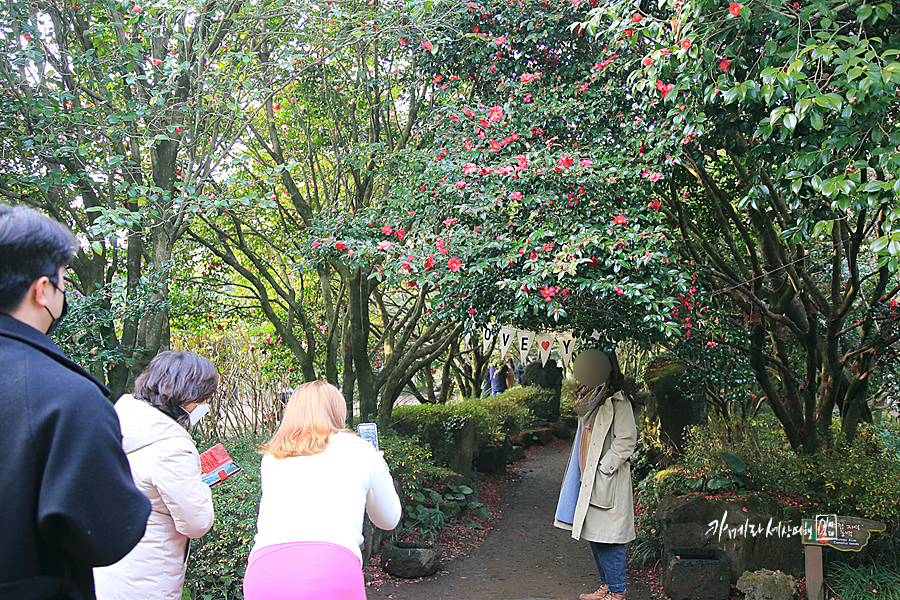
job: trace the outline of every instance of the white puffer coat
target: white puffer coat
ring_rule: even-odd
[[[128,459],[135,484],[151,501],[152,508],[144,536],[128,555],[114,565],[93,569],[98,600],[181,600],[185,569],[188,538],[199,538],[209,530],[213,522],[213,507],[210,488],[202,481],[199,455],[188,432],[171,418],[152,406],[129,395],[123,395],[115,404],[123,435],[123,446]]]

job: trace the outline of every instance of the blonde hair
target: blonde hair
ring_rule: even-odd
[[[314,381],[300,385],[293,393],[285,409],[283,420],[273,436],[263,447],[263,451],[279,459],[296,456],[307,456],[320,453],[326,449],[332,435],[344,429],[347,413],[345,401],[339,390],[328,382]]]

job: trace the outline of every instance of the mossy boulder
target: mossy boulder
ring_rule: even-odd
[[[648,417],[656,416],[659,420],[660,439],[670,453],[674,455],[684,454],[685,429],[692,425],[705,423],[708,418],[708,407],[701,395],[691,381],[691,367],[684,362],[665,358],[658,358],[648,364],[645,371],[644,380],[650,394],[648,405]]]

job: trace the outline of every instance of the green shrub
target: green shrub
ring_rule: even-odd
[[[553,398],[553,391],[541,388],[525,386],[516,386],[492,398],[509,401],[528,409],[532,415],[546,415],[550,409]]]
[[[530,413],[520,404],[502,394],[491,398],[463,400],[455,403],[397,407],[392,413],[392,428],[401,435],[415,436],[430,446],[436,465],[447,467],[458,453],[465,428],[471,423],[475,428],[476,447],[493,442],[500,437],[506,435],[530,422]]]
[[[401,500],[404,505],[409,505],[413,503],[413,497],[419,490],[447,483],[452,477],[452,472],[434,465],[432,455],[425,444],[420,441],[418,437],[410,437],[399,435],[395,431],[387,430],[380,435],[379,446],[391,471],[392,477],[399,483]]]
[[[829,570],[827,579],[831,588],[841,600],[900,600],[900,574],[895,564],[893,568],[888,568],[876,566],[854,567],[844,563],[838,563]]]
[[[235,462],[244,470],[212,488],[215,517],[213,527],[204,537],[191,541],[191,551],[185,581],[185,588],[195,600],[207,598],[242,598],[242,582],[248,556],[253,544],[261,492],[259,471],[261,458],[258,449],[263,439],[254,437],[223,441]]]
[[[499,433],[506,436],[516,436],[524,429],[530,426],[533,420],[532,411],[509,395],[512,390],[506,392],[492,397],[477,400],[488,412],[496,417]]]
[[[562,387],[560,403],[560,411],[562,416],[575,416],[576,391],[579,389],[580,385],[575,379],[564,379],[562,383]]]

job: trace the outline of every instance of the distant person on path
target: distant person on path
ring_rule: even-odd
[[[580,418],[578,429],[560,494],[555,523],[556,527],[571,530],[573,539],[587,539],[597,565],[601,586],[595,593],[580,595],[581,600],[624,600],[626,588],[626,557],[625,544],[635,538],[633,499],[629,459],[635,448],[637,433],[631,400],[615,354],[608,357],[597,350],[587,349],[576,357],[574,367],[576,378],[583,386],[579,391],[575,409]]]
[[[370,443],[344,428],[346,420],[346,403],[337,388],[325,382],[313,381],[297,387],[286,408],[284,419],[272,438],[265,444],[261,467],[262,493],[257,524],[258,528],[243,585],[245,600],[365,600],[361,550],[364,512],[377,528],[393,530],[401,518],[401,506],[385,461]]]
[[[485,376],[482,385],[482,397],[490,397],[492,390],[492,380],[495,369],[495,367],[491,365],[487,365],[485,368]]]
[[[64,270],[75,254],[76,238],[60,224],[28,208],[0,205],[0,414],[0,454],[3,460],[0,478],[0,600],[91,599],[95,597],[92,567],[114,563],[128,553],[143,535],[150,509],[149,501],[135,488],[121,443],[120,423],[108,398],[109,390],[73,361],[68,360],[49,337],[67,313]]]
[[[208,402],[218,388],[219,378],[212,361],[191,352],[167,351],[157,355],[135,382],[134,395],[125,394],[114,404],[121,423],[124,447],[135,483],[152,504],[152,510],[144,536],[129,554],[112,566],[94,569],[98,600],[131,600],[141,598],[165,600],[181,600],[190,538],[202,537],[213,524],[213,506],[210,488],[201,478],[200,458],[189,430],[208,410]]]
[[[505,392],[507,388],[507,373],[510,367],[504,362],[502,362],[499,367],[496,367],[493,372],[491,378],[491,391],[492,395],[496,395]]]
[[[517,380],[514,366],[511,363],[508,359],[506,363],[507,369],[507,373],[506,377],[507,383],[507,389],[517,386]]]

